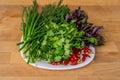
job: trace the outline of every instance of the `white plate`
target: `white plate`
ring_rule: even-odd
[[[79,68],[83,67],[87,65],[91,62],[92,62],[93,58],[94,60],[95,54],[95,48],[91,46],[89,48],[92,50],[93,54],[88,54],[90,55],[90,59],[88,56],[88,59],[87,57],[85,61],[79,64],[75,65],[52,65],[45,61],[41,61],[34,63],[28,63],[31,65],[35,67],[42,68],[43,69],[56,70],[66,70]],[[26,63],[28,59],[26,58],[24,58],[23,53],[23,51],[20,51],[20,53],[22,57],[25,61]],[[20,47],[21,47],[21,46],[20,45]]]

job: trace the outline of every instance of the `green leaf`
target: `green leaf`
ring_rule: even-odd
[[[47,44],[47,34],[44,38],[44,40],[43,40],[41,45],[43,45],[43,46]]]
[[[59,2],[57,6],[58,8],[60,6],[63,0],[59,0]]]
[[[77,20],[71,20],[70,24],[74,24],[76,21]]]
[[[78,34],[79,37],[83,37],[85,34],[85,32],[83,31],[79,31]]]
[[[67,60],[69,57],[69,55],[63,55],[62,58],[62,60]]]
[[[70,47],[71,47],[69,43],[65,43],[67,44],[64,44],[64,55],[69,55],[71,52]]]
[[[54,59],[55,62],[57,62],[61,61],[61,56],[56,56]]]
[[[59,47],[57,47],[55,51],[56,54],[59,55],[63,55],[64,51],[63,52],[63,48]]]
[[[95,38],[93,37],[89,37],[91,38],[87,38],[88,41],[96,45],[98,44],[98,40]]]
[[[41,59],[46,60],[48,60],[46,53],[43,53],[40,55]]]
[[[48,36],[54,36],[54,34],[52,30],[49,30],[47,33]]]
[[[49,60],[50,64],[52,62],[54,62],[54,58],[53,55],[49,55]]]
[[[81,41],[80,47],[81,49],[85,47],[85,42],[83,41]]]
[[[81,22],[84,24],[85,23],[87,19],[85,18],[83,18]]]

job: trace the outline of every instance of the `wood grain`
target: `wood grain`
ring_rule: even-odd
[[[6,0],[1,0],[0,5],[0,80],[120,80],[120,6],[114,6],[111,4],[111,6],[105,5],[104,4],[108,3],[112,2],[112,0],[108,0],[111,1],[109,2],[107,0],[105,1],[106,3],[102,2],[103,4],[98,6],[97,5],[96,3],[100,1],[101,2],[101,0],[89,0],[90,2],[95,1],[94,5],[90,6],[89,4],[87,5],[81,6],[81,8],[85,10],[88,13],[89,17],[89,21],[94,23],[96,25],[103,25],[105,29],[104,30],[101,34],[104,35],[106,42],[104,46],[96,47],[96,56],[93,62],[88,65],[88,66],[81,68],[73,70],[65,71],[54,71],[39,69],[31,66],[25,63],[21,57],[19,52],[18,51],[19,47],[16,46],[16,43],[21,40],[20,39],[22,34],[21,33],[20,27],[21,17],[22,5],[27,4],[31,4],[29,0],[18,0],[20,3],[21,4],[17,3],[17,0],[10,0],[12,1]],[[72,10],[76,8],[77,6],[74,5],[74,3],[70,7]],[[117,5],[119,5],[120,4],[116,2],[120,0],[114,0],[116,4]],[[9,6],[8,4],[10,3],[5,3],[5,1],[11,2]],[[22,1],[28,2],[29,3],[22,3]],[[86,1],[80,0],[87,4]],[[46,3],[45,0],[42,2]],[[72,4],[73,3],[70,3],[68,4]]]
[[[102,5],[107,6],[112,6],[110,5],[115,6],[116,6],[120,5],[120,0],[63,0],[63,4],[74,5],[78,5],[76,6],[83,5],[81,6],[86,5],[93,5],[91,6],[95,5],[93,6],[98,5],[100,6],[100,5],[104,6]],[[0,5],[32,5],[32,0],[1,0],[0,3]],[[38,0],[36,1],[40,4],[38,5],[44,5],[49,3],[58,2],[58,0]]]

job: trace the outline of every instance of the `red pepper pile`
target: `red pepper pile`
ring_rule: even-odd
[[[92,50],[87,47],[83,48],[82,50],[76,48],[73,48],[73,51],[72,54],[70,56],[69,59],[66,60],[62,60],[60,62],[53,62],[51,63],[52,65],[58,65],[58,64],[67,65],[70,64],[70,65],[76,65],[79,64],[80,62],[84,62],[88,56],[90,58],[89,54],[92,53]],[[80,58],[80,54],[82,57]],[[81,59],[82,58],[82,59]]]

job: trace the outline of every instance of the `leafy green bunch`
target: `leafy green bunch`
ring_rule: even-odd
[[[84,48],[86,46],[85,43],[86,40],[94,44],[97,44],[98,42],[96,38],[92,37],[88,37],[84,36],[87,34],[82,30],[78,30],[78,29],[75,23],[76,21],[77,20],[72,20],[69,22],[68,23],[65,19],[65,16],[70,13],[70,9],[65,5],[61,5],[62,1],[63,0],[60,0],[58,4],[57,5],[53,4],[50,4],[43,7],[41,12],[39,13],[37,9],[37,5],[38,7],[36,0],[33,1],[33,6],[31,7],[25,7],[23,8],[22,19],[22,31],[23,35],[22,37],[22,41],[17,44],[18,45],[20,45],[20,50],[22,50],[25,57],[28,58],[28,63],[32,63],[36,62],[40,60],[45,60],[49,62],[59,62],[59,61],[68,59],[72,51],[72,47],[73,49],[74,47],[80,49]]]

